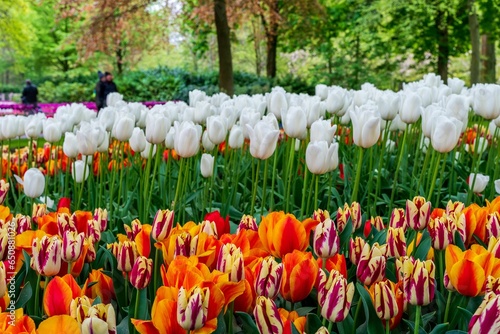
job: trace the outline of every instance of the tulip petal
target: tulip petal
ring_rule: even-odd
[[[80,333],[80,327],[77,321],[68,315],[57,315],[55,316],[51,316],[47,319],[41,322],[38,328],[37,333],[41,334],[52,333]]]
[[[312,289],[315,283],[318,271],[318,267],[316,262],[312,260],[304,260],[296,266],[293,269],[290,276],[291,296],[292,302],[296,302],[300,301],[304,299],[308,296]]]
[[[449,273],[450,280],[453,285],[460,294],[471,297],[476,296],[480,293],[484,285],[486,277],[484,270],[480,265],[468,259],[464,259],[459,261],[454,265]]]
[[[43,305],[45,313],[50,317],[58,315],[69,315],[71,300],[72,302],[72,295],[73,295],[71,287],[60,277],[56,276],[50,282],[47,286],[44,295]]]

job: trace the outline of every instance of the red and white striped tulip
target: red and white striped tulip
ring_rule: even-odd
[[[188,291],[183,287],[179,288],[177,303],[177,322],[182,328],[188,331],[196,330],[202,328],[205,324],[207,319],[210,295],[210,290],[207,288],[202,288],[197,286]]]
[[[341,273],[335,270],[331,271],[328,279],[322,269],[320,271],[320,281],[318,287],[318,302],[321,309],[321,315],[325,318],[332,322],[340,322],[344,320],[349,313],[350,308],[354,294],[354,285],[351,281],[348,285],[347,281]]]
[[[255,268],[255,278],[254,283],[255,291],[257,295],[266,297],[271,299],[275,299],[279,292],[283,271],[283,264],[276,261],[273,256],[268,256],[261,261]]]
[[[316,255],[321,258],[329,258],[333,256],[338,253],[340,246],[340,239],[332,220],[328,218],[322,222],[317,225],[314,232],[313,243],[313,248]]]
[[[361,282],[365,285],[370,285],[376,282],[380,281],[385,278],[386,261],[385,252],[386,245],[382,245],[382,246],[375,242],[371,247],[367,242],[363,248],[357,267],[356,275]]]

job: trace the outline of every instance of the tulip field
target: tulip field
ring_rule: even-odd
[[[212,333],[308,333],[416,333],[500,333],[500,196],[500,86],[491,84],[466,87],[460,79],[443,80],[430,73],[421,80],[404,85],[400,92],[384,91],[366,83],[357,91],[318,84],[315,96],[291,94],[276,86],[266,95],[232,96],[191,91],[188,102],[167,102],[149,108],[140,103],[128,103],[116,92],[108,97],[108,106],[97,113],[81,104],[61,105],[53,115],[9,116],[0,117],[0,140],[2,148],[0,195],[0,333],[139,333],[143,334]]]

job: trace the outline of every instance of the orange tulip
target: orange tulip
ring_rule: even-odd
[[[44,293],[43,307],[45,312],[48,316],[61,315],[70,315],[70,306],[73,299],[83,296],[87,284],[87,282],[82,290],[72,276],[69,274],[61,278],[57,276],[49,282]]]
[[[319,268],[317,263],[313,258],[311,252],[302,252],[295,249],[293,252],[285,255],[282,260],[284,268],[282,278],[282,283],[280,289],[281,294],[284,299],[293,302],[297,302],[306,298],[312,290],[315,283]]]
[[[262,218],[258,232],[264,248],[272,254],[273,256],[281,258],[295,250],[304,251],[308,245],[308,234],[304,225],[291,214],[286,214],[282,212],[273,212]]]
[[[474,245],[468,250],[463,252],[460,248],[454,245],[449,245],[446,250],[445,256],[446,270],[451,284],[456,291],[465,296],[474,297],[484,292],[485,285],[487,277],[491,274],[495,266],[496,261],[493,255],[479,245]]]
[[[304,316],[299,316],[297,312],[293,311],[289,312],[288,310],[281,308],[279,308],[278,311],[280,316],[283,323],[284,324],[288,321],[292,323],[298,331],[300,333],[304,333],[305,331],[306,317]]]
[[[115,294],[113,282],[112,278],[103,273],[102,269],[98,270],[93,269],[90,273],[88,279],[89,283],[95,282],[95,284],[88,288],[86,290],[85,294],[89,297],[93,299],[99,297],[104,304],[108,304],[112,301],[110,300],[115,298]]]
[[[57,316],[53,316],[41,322],[38,328],[37,333],[41,334],[46,333],[80,333],[80,326],[75,319],[68,315],[59,315]]]
[[[331,272],[329,271],[336,270],[342,274],[345,278],[347,278],[346,257],[342,254],[336,254],[336,255],[330,258],[326,259],[325,267],[326,271]],[[317,262],[319,267],[322,267],[322,259],[318,257]]]
[[[27,315],[23,315],[23,309],[19,309],[15,311],[15,318],[14,325],[12,325],[12,320],[10,314],[6,312],[0,314],[0,332],[6,334],[18,334],[25,333],[34,334],[36,333],[35,329],[36,327],[34,321]]]

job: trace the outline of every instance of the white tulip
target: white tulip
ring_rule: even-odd
[[[391,91],[387,91],[380,95],[377,101],[378,109],[383,120],[393,120],[396,116],[399,110],[400,98],[398,94]]]
[[[423,109],[422,116],[422,131],[424,136],[428,138],[430,138],[432,134],[433,126],[436,122],[437,117],[441,116],[439,115],[444,115],[445,113],[444,109],[439,106],[435,104],[433,104]]]
[[[462,80],[458,78],[448,78],[447,83],[450,88],[452,92],[452,94],[460,94],[465,85],[465,82]]]
[[[288,103],[286,98],[285,91],[280,87],[275,87],[271,93],[270,94],[270,98],[269,102],[268,113],[271,113],[275,115],[277,119],[281,119],[282,115],[282,113],[288,109]]]
[[[195,109],[194,116],[194,122],[198,124],[205,124],[207,119],[211,114],[211,107],[210,103],[206,102],[207,101],[197,102]]]
[[[468,181],[467,179],[469,187],[472,187],[473,182],[474,183],[473,192],[476,193],[480,193],[484,191],[489,181],[490,177],[487,175],[471,173],[469,176]],[[475,183],[474,180],[474,176],[475,178]]]
[[[146,137],[143,130],[138,127],[135,127],[129,140],[130,148],[135,152],[141,153],[140,152],[144,151],[144,150],[146,146]]]
[[[63,144],[63,150],[64,154],[70,158],[75,158],[77,157],[79,152],[78,147],[76,135],[70,132],[66,132]]]
[[[214,158],[211,154],[203,153],[201,158],[200,169],[201,173],[204,178],[212,177],[213,176],[214,162]]]
[[[173,127],[172,126],[166,136],[165,141],[165,145],[167,149],[172,149],[174,148],[175,132],[175,128]]]
[[[220,116],[209,116],[206,121],[206,131],[210,140],[213,144],[218,145],[224,141],[226,137],[227,133],[227,120]]]
[[[112,129],[115,122],[116,116],[117,113],[115,108],[111,107],[105,107],[99,111],[98,119],[103,125],[106,131],[110,132]]]
[[[79,160],[72,163],[72,176],[76,183],[81,183],[87,179],[89,175],[91,166],[86,165],[84,161],[80,160]]]
[[[275,151],[279,135],[279,130],[275,129],[271,122],[264,120],[260,120],[253,129],[248,125],[246,125],[249,134],[250,140],[250,152],[252,156],[259,159],[264,160],[270,157]]]
[[[306,164],[309,171],[314,174],[324,174],[338,167],[338,143],[334,143],[329,145],[326,141],[317,141],[315,142],[310,142],[306,149]]]
[[[35,168],[29,168],[24,175],[24,181],[20,183],[22,183],[24,187],[24,192],[28,198],[36,198],[42,195],[45,185],[45,177],[39,169]],[[16,177],[17,180],[20,181],[20,179]]]
[[[498,179],[494,181],[495,190],[497,194],[500,194],[500,179]]]
[[[368,148],[374,145],[378,140],[380,136],[380,124],[381,120],[374,110],[368,108],[357,108],[353,111],[352,109],[349,113],[352,122],[353,136],[353,141],[356,145],[364,148]]]
[[[85,122],[86,123],[82,123],[80,129],[76,133],[77,145],[79,153],[83,155],[93,155],[97,151],[98,143],[98,138],[92,128],[90,124]]]
[[[150,114],[146,119],[146,140],[153,144],[158,144],[162,143],[165,139],[168,132],[170,130],[171,124],[170,120],[161,114]]]
[[[59,123],[59,122],[52,120],[54,119],[50,119],[43,123],[43,135],[45,140],[50,143],[58,142],[61,138],[62,136],[61,127]]]
[[[461,134],[462,122],[454,118],[442,115],[437,117],[434,121],[432,129],[431,140],[431,144],[435,150],[441,153],[447,153],[454,149],[456,146]]]
[[[112,136],[120,141],[128,141],[132,134],[135,124],[135,119],[133,115],[129,113],[119,113],[112,129]]]
[[[402,121],[407,124],[412,124],[416,122],[419,118],[422,112],[422,99],[418,94],[414,93],[407,93],[404,98],[399,114]]]
[[[234,126],[233,126],[230,132],[228,142],[229,147],[233,149],[237,149],[242,147],[244,143],[244,137],[243,132],[241,127],[237,125],[236,125]]]
[[[472,107],[475,113],[479,115],[488,120],[494,119],[500,116],[500,86],[496,85],[484,84],[480,84],[473,87],[473,94]]]
[[[102,153],[107,153],[109,149],[109,134],[108,132],[104,132],[104,140],[99,144],[97,148],[97,152]]]
[[[254,127],[261,118],[261,114],[253,109],[249,108],[246,108],[242,110],[240,117],[240,124],[242,128],[243,132],[244,135],[246,139],[250,139],[248,133],[246,129],[246,125],[248,125],[252,128]]]
[[[146,144],[144,149],[140,154],[143,159],[149,159],[149,155],[151,150],[151,144],[153,148],[153,149],[151,153],[151,158],[155,156],[157,149],[157,145],[152,144],[146,141]]]
[[[180,157],[187,158],[193,156],[198,152],[200,145],[200,141],[202,133],[201,126],[195,124],[191,122],[185,122],[185,121],[181,123],[177,122],[174,124],[175,130],[175,135],[174,146],[175,150]]]
[[[15,116],[11,115],[9,115],[2,118],[1,127],[2,125],[2,132],[3,136],[7,139],[12,139],[16,137],[17,135],[19,118]]]
[[[307,120],[305,112],[301,107],[289,107],[291,108],[281,113],[282,118],[282,122],[283,128],[286,134],[290,137],[304,139],[307,132]]]
[[[25,133],[26,137],[33,139],[37,139],[41,136],[43,128],[43,123],[41,119],[37,117],[30,117],[26,123],[25,124]]]
[[[330,120],[320,120],[315,121],[311,126],[310,137],[310,142],[319,141],[325,141],[331,143],[335,134],[337,130],[337,125],[332,125]]]
[[[328,88],[326,85],[322,84],[318,84],[315,88],[315,95],[319,97],[320,97],[321,100],[326,100],[328,96]]]

